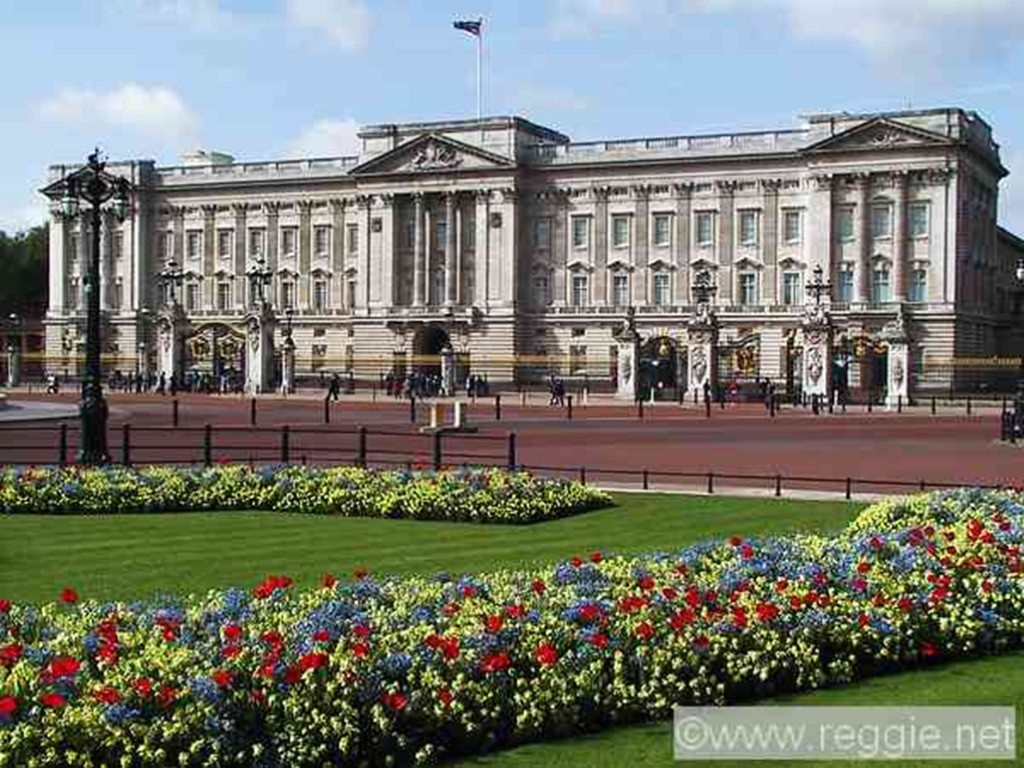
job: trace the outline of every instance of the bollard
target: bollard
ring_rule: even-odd
[[[844,414],[846,413],[846,403],[845,399],[844,399],[841,404],[841,413]]]
[[[684,392],[683,387],[677,386],[677,401],[678,405],[682,406],[684,401]]]
[[[290,435],[288,425],[281,426],[281,444],[280,459],[282,464],[288,464],[290,461]]]
[[[525,407],[526,405],[526,392],[527,391],[523,390],[520,392],[521,406],[521,407]]]
[[[847,477],[845,483],[845,497],[847,501],[851,500],[852,494],[852,481],[850,477]]]
[[[935,415],[936,413],[936,398],[933,394],[931,397],[931,415]]]
[[[367,428],[364,426],[360,426],[358,433],[358,447],[357,462],[358,466],[365,468],[367,465],[368,460],[367,453]]]
[[[501,398],[500,393],[496,393],[495,396],[494,410],[495,414],[495,421],[501,421]]]
[[[514,471],[517,465],[516,446],[516,436],[514,432],[510,432],[507,436],[507,466],[509,471]]]
[[[179,424],[179,402],[177,398],[172,399],[172,425],[177,428]]]
[[[438,431],[438,432],[433,433],[433,454],[432,458],[434,471],[440,471],[442,467],[442,432]]]
[[[252,397],[250,403],[250,424],[254,427],[257,423],[257,402],[255,397]]]
[[[580,466],[579,473],[580,483],[585,484],[586,482],[586,467]]]
[[[644,417],[644,402],[642,397],[637,399],[637,415],[639,420],[642,421]]]
[[[897,413],[902,413],[903,407],[902,395],[900,393],[897,398]]]
[[[926,481],[922,479],[919,483],[919,489],[922,493],[926,491]]]
[[[972,413],[972,408],[971,399],[969,395],[966,400],[966,409],[967,415],[971,415]]]
[[[416,409],[416,399],[414,394],[410,394],[410,404],[409,413],[410,423],[415,424],[417,420]]]
[[[571,421],[572,419],[573,403],[573,399],[572,395],[567,395],[567,419]]]
[[[66,424],[61,424],[60,427],[58,454],[58,465],[62,468],[66,466],[67,442],[67,436],[68,428]]]
[[[705,401],[705,414],[706,418],[711,418],[711,402],[710,397],[706,397],[704,403]]]
[[[828,399],[828,413],[833,415],[834,411],[834,398],[830,397]]]
[[[330,423],[330,400],[329,396],[324,398],[323,420],[325,425]]]
[[[122,464],[127,467],[131,467],[130,450],[130,424],[126,423],[122,426]]]
[[[439,405],[436,401],[430,404],[430,429],[437,429],[439,425]]]
[[[646,468],[642,470],[642,486],[643,490],[649,490],[649,474]]]
[[[204,465],[208,467],[212,466],[212,427],[210,424],[206,424],[204,428],[204,442],[203,446],[204,460]]]
[[[714,473],[709,471],[707,477],[707,494],[714,494]]]
[[[376,403],[377,401],[377,385],[373,383],[372,388],[372,403]]]
[[[869,392],[868,396],[867,405],[867,411],[868,413],[872,413],[873,403],[872,401],[873,399]]]
[[[463,427],[465,418],[464,403],[460,401],[455,401],[453,404],[453,426],[455,430],[461,430]]]
[[[693,403],[695,406],[698,405],[698,393],[696,389],[694,389],[693,394]]]
[[[775,496],[780,498],[782,488],[781,486],[782,482],[782,478],[781,474],[776,474],[775,483]]]

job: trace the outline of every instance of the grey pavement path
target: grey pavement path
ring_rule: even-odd
[[[5,423],[73,418],[79,414],[77,405],[58,402],[38,401],[22,401],[7,399],[0,407],[0,423]]]

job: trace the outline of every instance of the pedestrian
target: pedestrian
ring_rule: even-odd
[[[337,401],[340,397],[340,378],[337,372],[334,372],[331,377],[328,392],[328,399]]]

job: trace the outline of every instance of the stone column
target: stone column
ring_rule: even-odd
[[[552,250],[554,263],[552,293],[552,304],[557,307],[565,306],[567,302],[567,266],[571,249],[571,237],[569,213],[570,205],[568,191],[560,188],[557,193],[556,201],[556,214],[553,218],[552,233]]]
[[[426,303],[424,285],[426,277],[424,223],[424,197],[423,193],[418,192],[413,194],[414,204],[414,276],[413,306],[421,307]]]
[[[362,314],[369,313],[371,294],[371,275],[372,261],[371,246],[373,207],[374,198],[370,194],[359,198],[359,265],[357,273],[357,288],[356,307],[360,309]]]
[[[71,226],[69,221],[63,217],[55,214],[51,218],[49,228],[49,267],[48,315],[52,317],[63,316],[67,314],[65,307],[66,286],[70,275],[66,258]],[[48,349],[47,354],[51,354]]]
[[[895,200],[893,218],[893,261],[892,282],[893,286],[892,297],[895,302],[902,302],[906,301],[905,280],[906,256],[906,220],[908,185],[908,174],[904,172],[898,172],[894,173]]]
[[[245,286],[247,235],[246,225],[247,205],[242,203],[232,205],[234,216],[234,235],[233,239],[234,255],[234,279],[233,302],[237,312],[244,312],[246,305]]]
[[[718,219],[719,229],[717,241],[718,247],[718,261],[720,268],[718,283],[718,294],[726,304],[731,304],[734,296],[733,283],[734,279],[733,216],[735,182],[727,180],[717,182],[719,197],[719,214]]]
[[[284,341],[282,347],[282,390],[284,394],[292,394],[295,390],[295,343],[290,334]]]
[[[765,269],[761,288],[764,304],[771,305],[776,303],[778,298],[778,277],[777,273],[778,255],[778,234],[779,216],[778,201],[779,179],[761,179],[764,211],[763,216],[763,248]]]
[[[383,194],[379,196],[380,204],[381,231],[376,235],[380,238],[379,245],[380,262],[379,260],[381,292],[379,306],[389,309],[397,304],[398,291],[395,264],[396,253],[395,204],[395,198],[393,194]]]
[[[684,305],[690,303],[690,240],[692,183],[685,182],[673,185],[673,190],[676,203],[675,230],[673,240],[674,261],[678,269],[675,299],[676,303]]]
[[[886,325],[879,336],[888,344],[888,362],[886,404],[889,409],[897,408],[899,403],[907,404],[909,395],[909,354],[910,338],[903,312],[902,303],[897,308],[897,314],[894,320]]]
[[[273,311],[268,303],[262,302],[247,315],[245,320],[247,349],[245,357],[246,393],[253,395],[273,390],[274,334],[276,323]]]
[[[446,223],[445,232],[446,236],[444,269],[445,277],[445,296],[437,299],[442,300],[446,306],[452,306],[457,300],[455,263],[457,256],[456,252],[457,246],[457,228],[455,216],[456,193],[450,190],[445,196],[445,219]]]
[[[809,305],[802,327],[803,333],[803,379],[802,386],[804,394],[811,397],[817,396],[820,402],[827,404],[831,391],[832,362],[831,358],[832,342],[832,328],[824,308],[816,305]]]
[[[478,190],[476,194],[476,220],[475,261],[476,272],[474,304],[486,309],[489,305],[490,285],[490,273],[489,269],[490,261],[490,202],[491,194],[490,190]]]
[[[687,377],[689,393],[703,396],[705,382],[713,388],[715,382],[717,361],[716,356],[717,334],[717,325],[714,317],[705,306],[704,310],[698,309],[698,314],[688,325],[688,334]]]
[[[298,203],[300,213],[298,237],[298,277],[297,300],[296,308],[300,310],[309,310],[312,305],[311,292],[311,221],[312,201],[304,200]]]
[[[608,188],[594,188],[593,193],[595,199],[594,210],[594,225],[593,262],[594,266],[592,296],[594,305],[602,306],[608,304],[607,272],[608,248],[609,244],[608,231]]]
[[[184,341],[186,333],[186,319],[179,302],[175,301],[164,307],[157,319],[157,345],[158,373],[164,376],[168,385],[173,381],[180,382],[184,372]]]
[[[216,220],[216,205],[204,205],[202,209],[204,216],[202,270],[203,283],[200,292],[201,296],[200,307],[208,311],[212,310],[215,306],[216,282],[214,277],[217,245]]]
[[[810,246],[809,261],[813,264],[821,265],[825,278],[835,286],[837,278],[833,255],[833,176],[829,174],[820,174],[813,177],[814,187],[811,197],[809,219],[807,223]]]
[[[330,255],[329,262],[332,275],[329,289],[331,294],[330,305],[336,311],[344,308],[346,276],[345,271],[345,199],[336,198],[329,201],[331,226],[329,249]]]
[[[635,326],[635,321],[632,307],[631,306],[621,326],[613,335],[616,342],[617,350],[616,398],[632,402],[636,400],[638,395],[639,355],[639,346],[640,338]]]
[[[653,279],[648,268],[649,260],[648,226],[649,194],[649,188],[645,185],[637,185],[632,188],[635,204],[630,246],[633,254],[632,262],[636,268],[635,272],[636,278],[633,285],[633,300],[638,303],[647,304],[653,303]]]
[[[463,305],[463,263],[464,259],[463,250],[464,246],[463,229],[463,217],[462,200],[456,197],[455,214],[455,270],[454,301],[456,305]]]
[[[870,219],[871,177],[869,173],[863,173],[856,176],[856,181],[858,197],[855,213],[855,229],[857,234],[858,256],[856,290],[854,296],[855,301],[868,303],[871,299],[871,228]]]

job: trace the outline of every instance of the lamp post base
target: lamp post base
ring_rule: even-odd
[[[78,464],[87,465],[103,465],[111,462],[107,446],[107,431],[108,407],[98,382],[87,382],[83,387],[83,399],[80,405],[81,440],[76,459]]]

